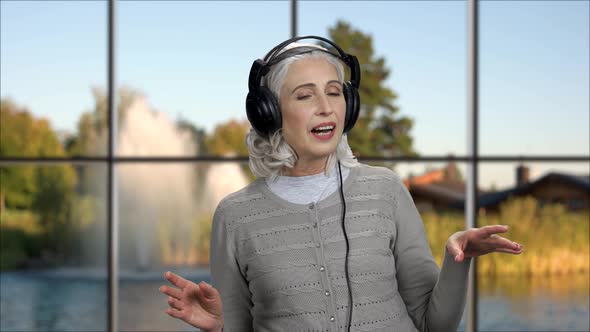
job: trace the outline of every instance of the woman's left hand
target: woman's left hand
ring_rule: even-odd
[[[522,253],[523,246],[517,243],[497,235],[499,233],[504,233],[508,231],[508,226],[500,225],[492,225],[479,228],[473,228],[463,231],[456,232],[450,236],[446,244],[448,252],[454,257],[456,262],[462,262],[465,258],[481,256],[493,252],[499,252],[513,254],[518,254]]]

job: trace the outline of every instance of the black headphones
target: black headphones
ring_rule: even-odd
[[[289,57],[314,51],[320,51],[331,55],[339,59],[349,67],[351,79],[343,83],[343,92],[346,104],[346,112],[343,133],[347,133],[352,129],[358,118],[360,107],[360,99],[358,90],[360,82],[360,68],[358,60],[355,56],[346,53],[338,46],[328,39],[316,36],[303,36],[289,39],[279,44],[269,51],[263,59],[255,60],[251,68],[248,83],[249,91],[246,100],[246,109],[248,120],[259,135],[268,137],[274,133],[282,127],[282,117],[279,102],[268,87],[261,85],[262,79],[269,71],[272,66]],[[295,47],[279,54],[280,51],[293,42],[302,39],[316,39],[327,43],[332,46],[338,53],[327,51],[316,47],[306,46]]]

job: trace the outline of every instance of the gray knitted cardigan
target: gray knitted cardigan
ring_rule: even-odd
[[[263,179],[258,179],[245,188],[226,197],[217,208],[212,225],[210,262],[212,283],[221,293],[225,325],[223,331],[343,331],[348,327],[348,289],[344,272],[345,241],[341,226],[342,206],[339,190],[316,204],[299,205],[285,201],[271,192]],[[432,256],[421,220],[410,195],[399,176],[385,168],[362,165],[352,169],[343,186],[346,203],[346,227],[350,245],[349,260],[349,272],[353,302],[351,331],[455,331],[463,314],[470,258],[459,264],[446,252],[440,272]]]

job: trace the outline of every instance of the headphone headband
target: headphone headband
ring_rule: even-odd
[[[342,57],[347,55],[340,47],[331,41],[325,38],[317,36],[311,35],[306,35],[308,36],[303,36],[291,38],[279,44],[272,49],[267,54],[264,58],[264,61],[268,61],[270,57],[272,57],[278,52],[288,45],[296,41],[304,39],[316,39],[325,42],[329,44],[337,50],[340,56],[338,57]]]
[[[298,46],[300,47],[295,47],[287,50],[273,57],[267,62],[266,66],[271,67],[276,64],[290,57],[297,55],[314,52],[314,51],[321,52],[328,54],[335,57],[340,58],[340,57],[333,53],[327,50],[321,48],[310,46]]]
[[[270,89],[262,84],[262,78],[269,73],[271,67],[292,56],[318,51],[331,55],[345,63],[350,68],[350,81],[343,81],[343,92],[346,103],[346,109],[343,132],[346,133],[352,129],[358,117],[360,108],[360,99],[358,91],[361,73],[358,60],[355,56],[348,54],[332,41],[322,37],[310,35],[292,38],[280,43],[268,52],[263,59],[258,59],[253,62],[248,80],[249,91],[246,100],[246,109],[248,118],[254,129],[261,135],[270,135],[280,129],[282,124],[282,117],[279,104],[277,99]],[[297,46],[281,52],[286,47],[290,44],[301,39],[314,39],[322,41],[332,46],[338,53],[315,46]]]
[[[336,44],[330,40],[319,36],[311,35],[303,36],[291,38],[279,44],[269,51],[262,60],[257,60],[258,64],[260,67],[255,78],[250,77],[249,81],[249,85],[254,78],[259,84],[262,76],[266,75],[271,67],[281,61],[289,57],[299,54],[309,53],[313,51],[320,51],[334,56],[344,62],[351,70],[351,76],[350,80],[351,84],[357,88],[359,88],[360,80],[360,66],[356,57],[345,52]],[[319,48],[308,46],[295,47],[282,53],[278,53],[288,45],[294,42],[303,39],[314,39],[322,41],[333,47],[338,53],[338,54]],[[300,50],[302,52],[294,51],[296,50]]]

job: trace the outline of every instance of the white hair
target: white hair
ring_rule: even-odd
[[[279,175],[281,175],[284,168],[293,168],[298,158],[296,152],[286,141],[282,135],[281,128],[269,137],[259,135],[254,129],[250,129],[246,136],[246,143],[249,153],[249,166],[254,175],[258,177],[266,177],[273,180]],[[339,59],[320,50],[327,50],[319,45],[298,43],[295,42],[288,45],[280,52],[296,47],[309,46],[318,48],[319,50],[308,53],[300,54],[289,57],[272,66],[261,84],[268,87],[278,100],[280,95],[280,89],[284,81],[290,65],[297,61],[308,58],[321,58],[325,59],[334,65],[336,69],[339,81],[342,83],[344,79],[344,70],[342,64]],[[344,133],[339,141],[335,151],[328,158],[325,167],[325,173],[328,177],[338,161],[344,166],[349,167],[355,167],[359,165],[348,144],[347,137]]]

